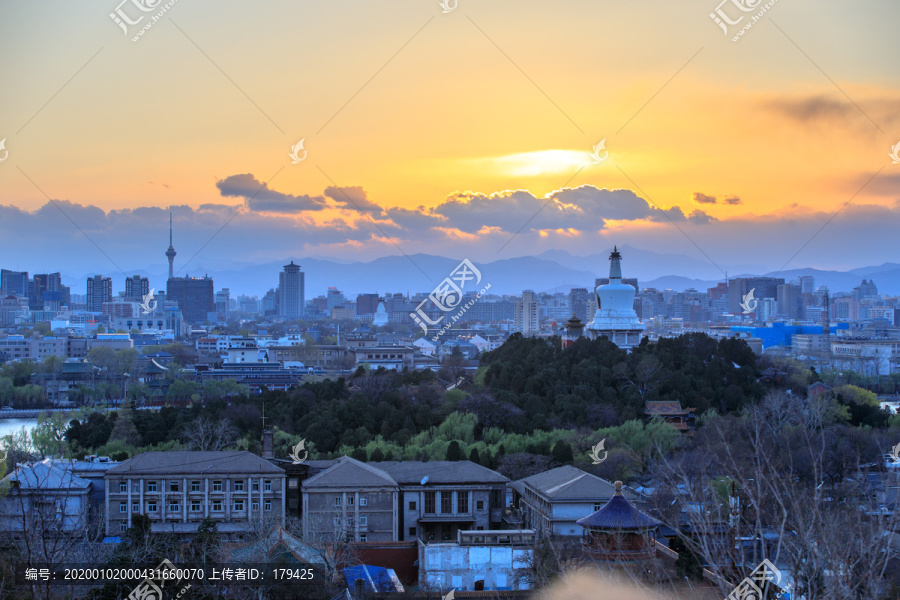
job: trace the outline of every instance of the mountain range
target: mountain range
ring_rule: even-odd
[[[305,295],[307,299],[325,294],[328,287],[335,287],[352,299],[359,293],[430,292],[461,263],[461,259],[424,254],[380,257],[367,262],[345,262],[316,257],[295,260],[305,272]],[[490,262],[473,262],[482,277],[477,289],[490,285],[489,293],[518,295],[525,289],[548,293],[567,292],[574,287],[594,288],[594,279],[608,276],[608,250],[588,256],[576,256],[562,250],[550,250],[539,255],[495,260]],[[703,291],[725,281],[725,275],[710,262],[683,255],[657,253],[628,246],[620,247],[624,277],[638,277],[640,288],[672,289],[678,291],[693,288]],[[752,276],[777,276],[789,281],[808,275],[815,276],[815,286],[827,285],[832,292],[849,291],[865,278],[874,280],[880,293],[900,295],[900,263],[885,263],[879,266],[866,266],[843,272],[808,268],[765,273],[755,265],[729,265],[729,278]],[[242,265],[224,270],[207,271],[200,263],[187,271],[193,276],[208,274],[213,277],[216,290],[229,287],[232,299],[242,294],[260,296],[275,286],[285,261]],[[97,273],[63,273],[64,280],[77,293],[83,293],[86,278]],[[140,270],[127,273],[149,277],[151,287],[164,290],[167,273]],[[121,272],[105,273],[112,278],[115,292],[125,288]],[[471,281],[465,291],[476,289]]]

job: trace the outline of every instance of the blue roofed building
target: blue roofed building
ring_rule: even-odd
[[[764,350],[771,347],[782,346],[790,349],[792,342],[792,336],[798,334],[823,334],[823,327],[819,325],[792,325],[780,322],[773,322],[771,327],[737,326],[731,326],[730,331],[737,333],[744,333],[751,337],[761,339]],[[837,330],[849,330],[849,323],[839,323],[830,327],[830,333],[836,336]]]

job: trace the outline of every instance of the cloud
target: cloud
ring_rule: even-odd
[[[742,201],[740,197],[734,196],[728,196],[722,201],[726,204],[729,205],[738,205],[742,204]]]
[[[382,208],[368,200],[365,190],[360,186],[348,186],[342,187],[330,186],[325,189],[324,195],[331,199],[342,208],[371,213],[374,215],[381,215],[383,212]]]
[[[793,98],[776,98],[763,102],[765,107],[791,120],[804,124],[818,123],[835,124],[841,122],[862,124],[868,131],[872,126],[870,118],[881,126],[893,126],[900,118],[895,110],[900,97],[868,97],[854,95],[855,103],[835,96],[822,94]]]
[[[694,192],[692,198],[694,202],[702,204],[717,204],[716,196],[712,196],[699,192]]]
[[[223,197],[239,197],[244,199],[251,211],[262,212],[298,213],[306,211],[318,211],[323,209],[327,206],[324,197],[304,195],[298,196],[278,192],[268,188],[267,184],[259,181],[250,173],[231,176],[217,182],[216,186]]]

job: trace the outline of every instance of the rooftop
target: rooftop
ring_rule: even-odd
[[[110,475],[152,474],[159,475],[187,474],[194,475],[200,473],[225,475],[243,473],[253,473],[277,475],[283,474],[284,470],[274,465],[258,456],[246,451],[167,451],[165,452],[146,452],[121,463],[108,471]]]

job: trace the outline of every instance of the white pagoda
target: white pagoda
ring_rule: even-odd
[[[610,258],[609,283],[596,287],[597,309],[593,319],[586,327],[586,334],[591,340],[604,336],[621,348],[630,349],[640,344],[644,328],[633,307],[636,290],[633,286],[622,282],[621,255],[615,246]]]

